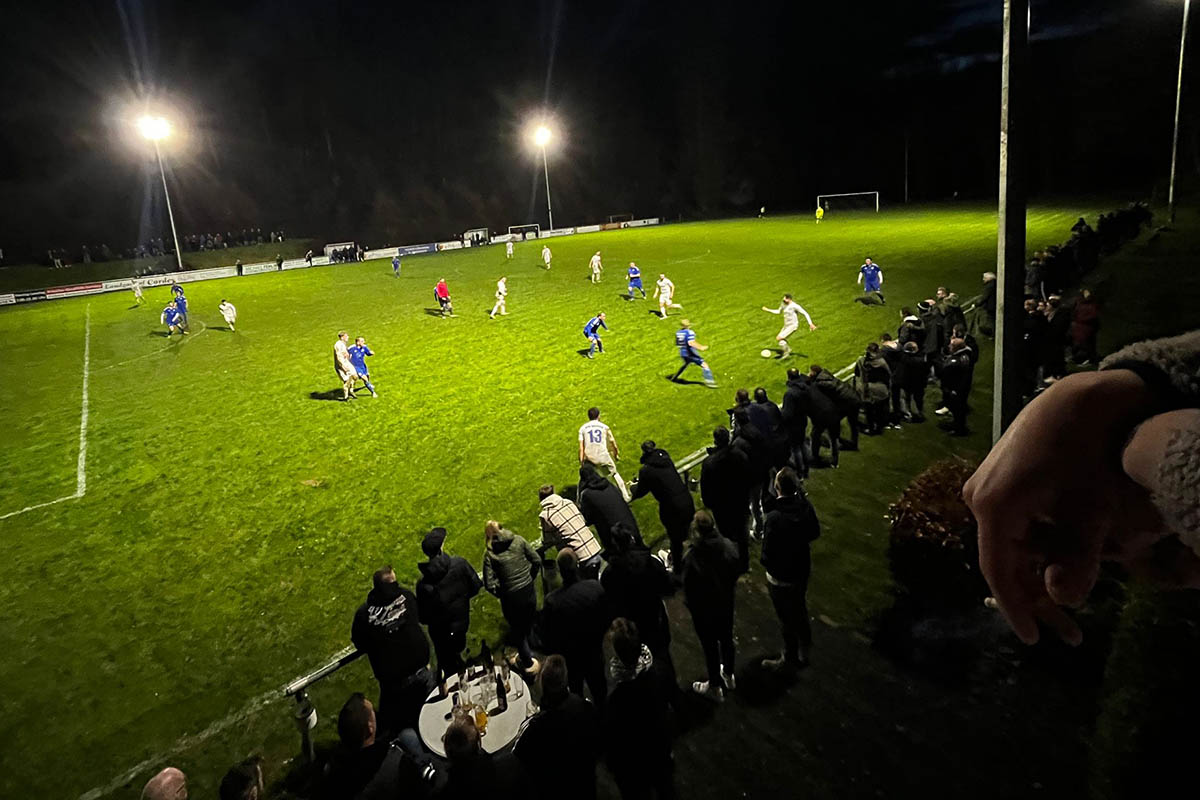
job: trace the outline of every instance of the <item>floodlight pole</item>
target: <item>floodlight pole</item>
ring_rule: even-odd
[[[1022,401],[1021,370],[1022,319],[1026,233],[1026,175],[1024,114],[1029,55],[1029,0],[1004,0],[999,182],[996,316],[992,438],[994,444],[1019,413]]]
[[[1181,36],[1176,99],[1169,185],[1168,207],[1169,221],[1175,223],[1175,189],[1178,139],[1179,135],[1181,100],[1185,49],[1190,7],[1190,0],[1185,0]]]
[[[166,180],[164,167],[158,140],[154,139],[154,147],[164,191],[164,195],[169,217],[177,262],[178,270],[183,271],[181,252],[171,205],[169,196],[169,192]]]
[[[548,164],[545,145],[543,144],[541,147],[543,157],[548,213],[550,230],[554,230],[549,180],[548,173]]]

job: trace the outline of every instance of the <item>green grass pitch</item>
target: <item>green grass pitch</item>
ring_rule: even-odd
[[[448,527],[447,549],[479,562],[484,521],[492,517],[535,539],[538,485],[575,483],[577,430],[589,406],[598,404],[623,449],[622,475],[635,476],[639,441],[651,437],[678,458],[704,444],[738,388],[764,385],[778,401],[787,365],[845,367],[883,330],[895,331],[901,310],[944,284],[968,297],[995,260],[995,210],[957,207],[829,217],[818,227],[808,217],[689,224],[552,239],[553,269],[540,269],[540,242],[519,243],[510,263],[502,246],[409,258],[395,280],[387,260],[187,285],[193,333],[165,340],[157,319],[169,289],[147,289],[147,305],[133,308],[130,292],[0,310],[0,427],[5,433],[0,515],[72,494],[76,489],[85,321],[91,316],[86,495],[0,521],[0,750],[6,753],[0,796],[80,796],[145,760],[169,757],[192,774],[196,796],[250,747],[265,747],[270,758],[292,756],[296,738],[283,701],[251,703],[347,644],[350,619],[377,565],[393,563],[405,582],[415,580],[421,534],[434,524]],[[827,530],[814,556],[813,608],[846,619],[860,618],[882,603],[887,587],[882,514],[901,486],[926,462],[952,451],[975,455],[987,448],[990,354],[980,366],[973,437],[951,441],[930,424],[864,441],[863,453],[845,455],[841,470],[818,473],[809,487]],[[365,336],[377,354],[369,363],[381,396],[344,403],[312,398],[337,388],[330,350],[338,329]],[[665,380],[679,365],[672,338],[679,318],[690,318],[721,386],[679,385]],[[782,320],[759,310],[791,291],[820,327],[792,337],[797,356],[786,363],[762,358]],[[663,322],[652,300],[625,301],[624,268],[631,259],[641,265],[648,288],[663,270],[674,280],[684,313]],[[1031,210],[1030,246],[1063,241],[1081,208]],[[855,304],[857,268],[868,253],[884,267],[887,308]],[[361,663],[317,694],[326,721],[351,687],[374,689]],[[582,323],[601,309],[608,314],[607,352],[591,362],[580,356]],[[457,319],[431,317],[433,284],[442,275],[450,282]],[[498,632],[497,604],[478,598],[471,640]],[[496,280],[509,277],[509,317],[488,320]],[[662,535],[651,500],[634,504],[648,540]],[[216,307],[226,297],[240,309],[236,334],[225,330]],[[588,283],[587,258],[599,248],[606,266],[602,284]],[[113,796],[136,796],[143,773]]]

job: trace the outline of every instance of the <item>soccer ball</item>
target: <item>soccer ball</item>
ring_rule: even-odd
[[[770,358],[773,354],[770,349],[763,349],[759,354],[764,358]]]

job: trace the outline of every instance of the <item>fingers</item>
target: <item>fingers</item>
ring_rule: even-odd
[[[1018,514],[989,503],[987,508],[976,509],[978,529],[980,568],[993,593],[994,602],[1018,637],[1027,644],[1035,644],[1039,637],[1035,611],[1036,598],[1045,591],[1041,586],[1029,548],[1024,540],[1025,524]]]

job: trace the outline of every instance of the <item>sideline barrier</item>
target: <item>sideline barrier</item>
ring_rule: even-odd
[[[284,260],[282,267],[273,262],[260,262],[242,265],[240,272],[238,266],[230,266],[147,275],[136,278],[144,288],[186,283],[306,268],[310,266],[306,258]],[[15,305],[45,300],[130,290],[135,277],[116,279],[0,294],[0,306]],[[376,249],[364,252],[364,260],[387,258],[397,255],[402,257],[461,249],[465,244],[460,240],[446,242],[396,246]],[[660,224],[660,218],[646,218],[621,222],[563,228],[541,231],[537,238],[541,239]],[[490,242],[497,243],[523,240],[519,235],[509,233],[491,237]],[[328,255],[313,257],[311,267],[331,265]],[[325,251],[353,245],[348,242],[325,246]]]

